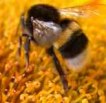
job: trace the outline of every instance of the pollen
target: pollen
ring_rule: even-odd
[[[30,56],[30,63],[28,67],[25,66],[25,61],[24,50],[22,47],[22,52],[20,58],[17,54],[18,43],[18,39],[22,32],[19,26],[19,30],[17,30],[19,23],[20,17],[24,10],[26,12],[32,5],[40,3],[49,4],[50,4],[57,7],[57,8],[66,7],[64,8],[71,6],[79,5],[91,0],[68,0],[66,3],[66,0],[55,0],[51,2],[51,0],[30,0],[32,1],[24,0],[23,1],[17,0],[0,0],[0,103],[106,103],[106,13],[105,8],[100,8],[101,12],[105,15],[101,16],[97,16],[98,18],[85,19],[77,18],[79,19],[74,18],[81,24],[82,29],[87,36],[89,40],[89,50],[88,52],[89,60],[86,66],[85,66],[79,71],[74,71],[67,69],[67,67],[64,62],[64,59],[60,56],[58,56],[59,59],[64,71],[65,71],[66,77],[68,81],[69,91],[65,92],[58,73],[53,62],[52,57],[49,56],[44,48],[37,46],[37,44],[32,43],[31,45]],[[60,54],[56,53],[58,54],[56,55],[62,55]],[[97,0],[92,0],[95,1]]]

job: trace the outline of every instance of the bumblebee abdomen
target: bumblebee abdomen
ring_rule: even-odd
[[[83,32],[78,23],[74,21],[71,21],[67,28],[68,29],[65,29],[58,40],[54,43],[54,47],[58,49],[61,53],[63,56],[63,57],[68,58],[73,58],[79,54],[84,51],[87,46],[88,42],[88,40],[86,36]]]

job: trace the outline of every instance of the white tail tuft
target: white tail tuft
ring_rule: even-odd
[[[85,51],[81,53],[77,56],[73,58],[65,59],[66,64],[70,69],[77,70],[81,69],[87,62],[87,59],[88,55],[87,57],[88,51],[89,50],[85,50]]]

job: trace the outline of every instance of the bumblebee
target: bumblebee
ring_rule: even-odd
[[[38,4],[33,6],[28,10],[27,17],[26,19],[24,15],[21,16],[22,36],[19,39],[20,46],[19,47],[19,54],[22,43],[22,38],[24,35],[25,39],[25,44],[24,44],[26,60],[27,60],[27,64],[29,64],[29,60],[30,42],[32,41],[38,45],[44,47],[47,51],[48,54],[53,57],[53,60],[57,70],[60,76],[61,82],[62,80],[64,90],[68,91],[68,83],[65,77],[65,74],[56,55],[54,51],[54,49],[56,49],[60,52],[62,56],[65,60],[66,61],[66,65],[71,66],[75,68],[81,67],[84,64],[86,55],[87,55],[88,41],[89,41],[87,37],[84,33],[81,27],[77,21],[73,19],[70,19],[66,17],[65,18],[61,18],[61,15],[69,15],[77,17],[87,17],[86,13],[87,14],[92,14],[92,12],[90,12],[90,9],[84,9],[84,7],[69,8],[61,9],[57,9],[54,7],[49,5],[43,4]],[[86,6],[89,7],[89,6],[90,5]],[[92,9],[92,6],[91,7]]]

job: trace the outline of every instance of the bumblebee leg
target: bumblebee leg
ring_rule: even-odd
[[[29,57],[30,45],[30,39],[27,37],[25,41],[24,47],[25,51],[26,64],[27,67],[29,64]]]
[[[20,18],[20,21],[17,28],[16,33],[17,35],[20,25],[20,23],[22,27],[24,30],[25,26],[24,14],[22,14]],[[18,52],[19,57],[21,54],[22,41],[22,37],[25,35],[22,33],[22,36],[19,37],[19,41]]]
[[[53,49],[53,47],[51,48],[47,51],[49,55],[51,55],[53,58],[53,60],[55,64],[57,70],[60,76],[61,80],[62,81],[64,90],[67,91],[68,89],[68,83],[65,77],[65,75],[64,71],[63,71],[61,66],[58,60],[58,58],[57,58]]]
[[[21,51],[22,43],[22,36],[19,37],[19,41],[18,52],[19,57],[21,55]]]
[[[63,71],[61,66],[55,54],[54,53],[53,58],[54,62],[57,70],[60,76],[61,80],[62,81],[64,90],[67,91],[68,89],[68,83],[65,77],[64,71]]]

